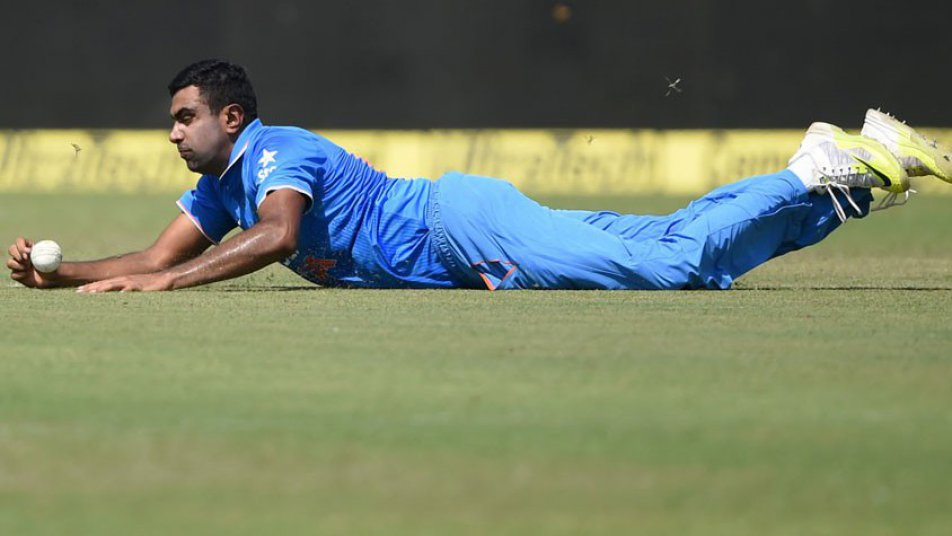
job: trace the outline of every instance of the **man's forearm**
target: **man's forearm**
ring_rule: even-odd
[[[158,271],[166,267],[147,252],[141,251],[100,260],[81,262],[64,262],[49,279],[55,286],[74,286],[119,276],[150,273]]]
[[[280,228],[259,224],[235,236],[222,244],[187,262],[172,267],[156,275],[168,278],[171,289],[184,288],[239,277],[258,270],[288,257],[295,249],[296,241]]]

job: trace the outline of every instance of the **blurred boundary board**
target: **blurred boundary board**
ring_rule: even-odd
[[[647,194],[696,195],[744,177],[781,170],[798,146],[804,132],[789,130],[577,130],[447,130],[401,131],[340,130],[319,132],[331,141],[364,158],[393,177],[438,177],[449,170],[503,178],[530,194],[555,195],[636,195]],[[0,192],[85,192],[174,193],[192,187],[198,178],[182,162],[162,130],[9,130],[0,132]],[[913,183],[918,190],[952,193],[941,181],[929,178]],[[924,133],[946,141],[952,139],[952,129],[923,129]]]

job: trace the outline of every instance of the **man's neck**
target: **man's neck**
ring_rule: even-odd
[[[210,174],[211,174],[221,177],[225,172],[230,162],[230,158],[234,145],[233,143],[229,143],[227,151],[225,151],[216,158],[210,167]]]
[[[214,163],[214,174],[220,177],[226,172],[231,161],[231,157],[238,139],[246,126],[245,124],[240,131],[230,136],[226,148],[224,148]]]

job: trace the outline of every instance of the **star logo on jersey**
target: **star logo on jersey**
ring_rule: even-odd
[[[261,167],[267,167],[268,165],[277,162],[275,157],[278,153],[278,151],[271,151],[264,149],[261,157],[258,162]]]
[[[258,162],[261,167],[260,168],[257,174],[259,184],[265,180],[276,168],[276,159],[275,157],[278,153],[278,151],[271,151],[264,149],[261,157]]]

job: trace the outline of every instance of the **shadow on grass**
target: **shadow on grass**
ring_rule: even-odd
[[[276,286],[235,286],[197,287],[185,290],[201,292],[209,291],[220,292],[289,292],[312,291],[328,290],[330,287],[323,287],[312,285],[278,285]]]
[[[843,285],[785,286],[778,285],[774,286],[763,286],[735,287],[725,292],[780,291],[872,291],[878,290],[891,291],[938,292],[947,292],[952,291],[952,287],[905,286],[901,285],[887,286],[849,286]],[[412,291],[416,289],[381,289],[357,287],[324,287],[313,285],[278,285],[272,286],[263,285],[259,286],[236,286],[198,287],[186,291],[242,292],[292,292],[334,290],[342,290],[367,292],[381,290],[403,290]],[[723,292],[725,291],[698,289],[700,290],[666,291],[660,292]],[[482,289],[449,289],[454,291],[469,290],[476,292],[487,292]],[[610,291],[614,292],[658,292],[660,291]],[[573,292],[605,292],[603,291],[569,291]],[[528,291],[526,292],[558,292],[560,291]]]
[[[840,291],[870,291],[874,290],[897,291],[936,292],[948,291],[952,291],[952,287],[934,287],[912,286],[832,286],[826,286],[818,285],[816,286],[758,286],[738,288],[731,289],[734,291],[801,291],[805,290]]]

